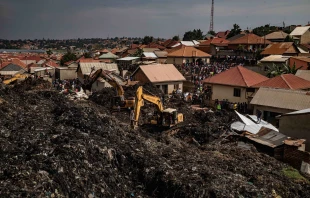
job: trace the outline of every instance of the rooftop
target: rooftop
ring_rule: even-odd
[[[158,82],[177,81],[184,81],[186,80],[183,75],[179,72],[173,64],[157,64],[153,65],[142,65],[133,73],[136,73],[140,68],[142,71],[146,76],[149,80],[151,82]]]
[[[305,32],[309,30],[310,26],[305,26],[303,27],[297,27],[289,34],[292,36],[300,36],[304,34]]]
[[[261,54],[266,55],[280,55],[284,54],[293,53],[298,54],[299,52],[298,48],[297,47],[294,43],[295,42],[283,42],[279,43],[273,43],[268,45]]]
[[[249,87],[255,84],[257,84],[263,81],[268,80],[268,78],[264,76],[241,66],[236,66],[238,67],[233,67],[225,71],[210,77],[204,80],[203,79],[203,83],[216,84],[227,85],[232,86]]]
[[[260,62],[278,62],[282,63],[281,62],[283,63],[287,61],[290,57],[291,56],[276,55],[270,55],[266,57],[265,57],[260,60]]]
[[[271,42],[267,40],[265,40],[262,38],[252,33],[248,33],[250,34],[247,34],[241,37],[231,41],[230,42],[229,44],[270,44]]]
[[[211,57],[211,55],[200,50],[190,46],[182,46],[182,47],[177,50],[176,50],[172,52],[167,55],[169,57]]]
[[[282,74],[282,75],[274,77],[262,82],[252,86],[255,87],[270,87],[274,88],[291,89],[295,90],[300,89],[309,89],[310,87],[310,81],[308,81],[292,74]]]
[[[271,107],[283,109],[296,110],[300,110],[308,108],[310,108],[310,92],[297,90],[282,89],[272,88],[266,88],[262,87],[255,93],[254,97],[251,102],[252,105],[266,106]]]
[[[275,31],[277,32],[273,32],[264,36],[264,38],[268,40],[279,39],[284,39],[286,38],[288,34],[282,31]]]

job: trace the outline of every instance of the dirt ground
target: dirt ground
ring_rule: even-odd
[[[167,106],[177,108],[184,116],[185,122],[171,130],[159,131],[144,125],[135,130],[131,129],[129,125],[129,115],[126,111],[110,113],[109,108],[109,97],[115,94],[114,90],[108,89],[93,94],[89,100],[72,100],[52,89],[50,83],[39,81],[30,85],[25,83],[10,88],[2,86],[0,90],[0,158],[0,197],[7,197],[148,197],[263,197],[310,197],[310,184],[304,181],[294,181],[286,177],[282,171],[287,165],[259,152],[252,145],[249,150],[238,147],[235,139],[227,139],[229,123],[238,118],[231,112],[224,112],[193,111],[187,103],[177,102],[168,103]],[[154,107],[150,104],[143,107],[142,117],[148,115]],[[161,94],[154,88],[146,87],[154,94]],[[126,97],[135,92],[126,90]]]

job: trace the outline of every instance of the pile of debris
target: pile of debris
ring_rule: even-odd
[[[297,182],[286,177],[281,171],[288,166],[266,155],[257,152],[254,147],[250,150],[241,149],[234,143],[224,144],[212,143],[197,147],[187,143],[181,139],[172,136],[159,134],[151,134],[142,128],[137,131],[132,130],[128,124],[110,115],[106,108],[90,101],[77,100],[72,101],[56,91],[46,89],[26,88],[21,85],[0,91],[1,102],[0,107],[0,193],[1,197],[172,197],[270,197],[278,195],[285,197],[307,197],[310,193],[309,182]],[[205,113],[206,123],[229,121],[229,116],[222,119],[220,115]],[[202,119],[203,115],[193,114],[196,120]]]

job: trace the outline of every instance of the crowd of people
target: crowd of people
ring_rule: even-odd
[[[77,92],[81,90],[82,84],[78,78],[74,79],[66,80],[55,79],[52,84],[54,88],[60,91],[69,92]]]

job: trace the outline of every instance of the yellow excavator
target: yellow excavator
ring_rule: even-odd
[[[23,74],[17,74],[12,77],[12,78],[4,80],[3,83],[7,85],[12,84],[13,84],[19,80],[23,80],[27,79],[28,76]]]
[[[82,86],[83,89],[86,90],[91,90],[92,84],[100,77],[101,77],[105,80],[113,87],[117,90],[117,96],[113,97],[111,102],[112,106],[113,111],[114,110],[118,109],[118,105],[121,109],[130,109],[134,107],[135,101],[134,97],[126,99],[124,97],[124,90],[121,84],[113,77],[106,71],[105,71],[102,69],[98,69],[97,71],[92,74],[90,74],[88,78],[84,84]]]
[[[143,105],[144,107],[144,100],[145,100],[152,103],[156,105],[157,109],[157,113],[153,115],[152,119],[147,123],[165,127],[171,127],[179,123],[183,122],[183,115],[182,113],[178,113],[176,109],[170,108],[164,109],[164,107],[160,98],[158,97],[146,94],[143,93],[143,87],[141,86],[137,89],[136,93],[134,113],[134,119],[132,123],[134,129],[138,126],[138,122],[140,114],[140,110]]]

